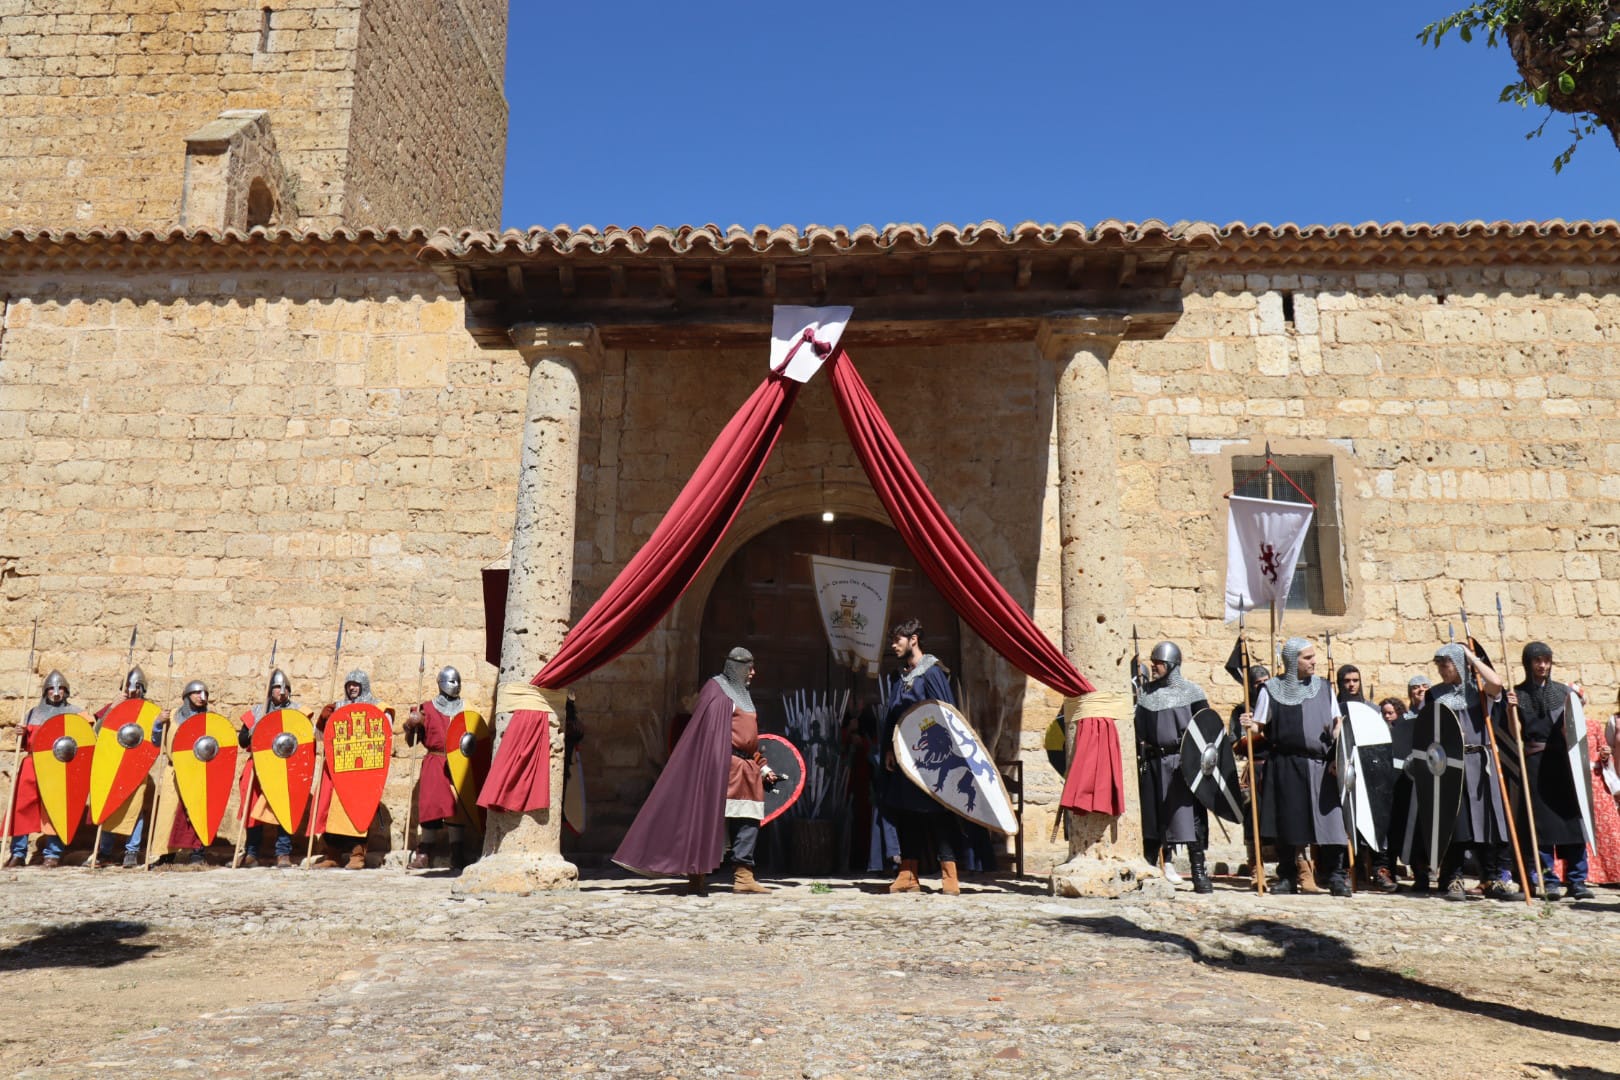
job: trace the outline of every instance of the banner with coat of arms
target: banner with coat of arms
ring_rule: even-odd
[[[831,650],[840,664],[855,669],[865,667],[869,675],[877,673],[886,644],[888,608],[895,567],[813,555],[812,570],[818,605]]]

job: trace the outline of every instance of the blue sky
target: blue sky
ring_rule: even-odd
[[[804,224],[1132,219],[1295,222],[1430,221],[1613,217],[1620,186],[1620,153],[1601,130],[1557,176],[1550,161],[1567,143],[1568,118],[1555,116],[1542,139],[1524,139],[1541,115],[1495,101],[1502,86],[1516,77],[1509,53],[1451,39],[1438,50],[1416,43],[1421,25],[1462,4],[1375,0],[1352,6],[1261,0],[1236,4],[958,3],[546,3],[518,0],[511,9],[507,86],[510,115],[504,214],[505,225]]]

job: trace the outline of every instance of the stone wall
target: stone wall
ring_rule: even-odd
[[[11,194],[0,202],[0,227],[172,227],[180,215],[186,136],[229,109],[266,109],[292,190],[283,194],[306,228],[371,223],[497,224],[506,116],[499,78],[504,57],[504,5],[446,5],[427,0],[181,0],[106,0],[95,4],[8,0],[0,5],[0,186]],[[454,125],[447,123],[444,103],[454,103]]]
[[[506,4],[485,2],[472,7],[429,0],[366,0],[362,9],[343,211],[345,222],[352,225],[442,224],[454,227],[499,227],[507,125],[504,83]]]
[[[112,697],[121,677],[131,626],[141,628],[135,659],[147,670],[154,696],[172,697],[188,678],[204,678],[230,717],[262,698],[272,642],[303,703],[311,706],[328,694],[337,621],[347,620],[341,669],[368,668],[380,697],[404,708],[416,694],[420,653],[425,645],[429,679],[446,662],[463,670],[468,701],[486,707],[494,695],[494,669],[485,663],[480,568],[502,557],[509,535],[526,369],[515,353],[481,351],[465,336],[461,299],[426,273],[265,276],[200,273],[191,277],[46,277],[8,281],[0,363],[0,590],[7,616],[0,628],[0,680],[8,713],[38,690],[39,674],[59,667],[70,677],[77,702],[96,708]],[[40,618],[37,672],[24,677],[33,616]],[[171,642],[177,659],[171,681],[166,663]]]
[[[1134,604],[1144,643],[1167,636],[1190,644],[1188,670],[1223,710],[1240,699],[1239,688],[1220,670],[1236,632],[1221,623],[1225,536],[1224,494],[1232,487],[1232,457],[1260,455],[1268,439],[1276,452],[1332,456],[1344,524],[1349,610],[1336,616],[1289,613],[1278,636],[1333,632],[1335,661],[1356,663],[1380,696],[1401,696],[1412,673],[1434,674],[1430,659],[1465,602],[1474,632],[1498,655],[1494,600],[1501,593],[1513,669],[1523,643],[1537,637],[1553,643],[1562,679],[1581,679],[1592,691],[1592,712],[1608,712],[1620,659],[1620,446],[1612,370],[1620,343],[1620,274],[1607,267],[1491,267],[1390,272],[1227,272],[1211,270],[1188,277],[1184,315],[1166,341],[1122,345],[1111,372]],[[1267,648],[1264,613],[1251,623],[1252,639]]]

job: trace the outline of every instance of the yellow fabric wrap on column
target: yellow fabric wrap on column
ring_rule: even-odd
[[[1097,690],[1079,697],[1066,698],[1063,705],[1063,714],[1069,727],[1080,717],[1099,717],[1112,719],[1119,724],[1134,719],[1134,696],[1128,691]]]
[[[495,710],[497,715],[522,710],[548,712],[560,718],[566,715],[567,689],[554,689],[538,688],[527,682],[514,683],[507,682],[498,684]]]

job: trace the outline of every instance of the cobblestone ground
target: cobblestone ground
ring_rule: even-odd
[[[1033,882],[971,887],[963,897],[874,895],[855,882],[791,883],[766,897],[683,898],[658,885],[622,880],[589,881],[581,892],[521,898],[458,899],[447,877],[387,870],[142,872],[29,869],[0,875],[0,977],[8,1022],[0,1030],[0,1074],[30,1077],[280,1076],[981,1077],[1233,1075],[1617,1077],[1620,1066],[1620,893],[1602,889],[1596,902],[1536,906],[1383,896],[1256,898],[1232,883],[1208,897],[1113,902],[1054,900]]]

